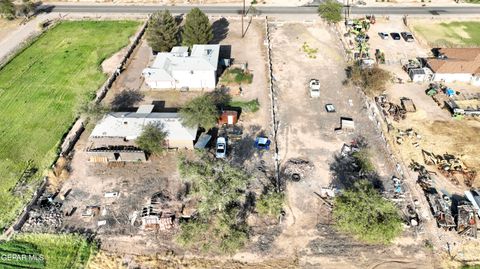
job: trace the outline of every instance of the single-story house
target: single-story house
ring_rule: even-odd
[[[470,83],[473,85],[480,85],[480,48],[442,48],[437,50],[436,57],[427,59],[426,62],[427,67],[431,69],[433,73],[432,81],[455,82],[463,82]]]
[[[153,112],[154,105],[145,105],[139,107],[136,112],[116,112],[108,113],[94,128],[89,138],[87,149],[87,153],[90,158],[90,161],[99,162],[126,161],[146,161],[145,152],[136,145],[135,141],[141,134],[145,125],[152,123],[162,124],[164,129],[167,133],[166,143],[166,147],[170,148],[193,149],[193,143],[196,138],[197,128],[190,128],[183,125],[178,113],[161,113]]]
[[[145,79],[146,84],[153,89],[191,88],[196,89],[214,89],[217,81],[217,72],[219,60],[220,45],[193,45],[189,56],[188,47],[176,47],[172,48],[171,52],[166,52],[158,53],[152,65],[143,70],[142,74]]]

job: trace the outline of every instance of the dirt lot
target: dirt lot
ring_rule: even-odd
[[[272,32],[274,73],[279,111],[279,154],[283,163],[294,156],[312,161],[315,165],[315,170],[312,176],[297,182],[287,183],[287,209],[285,221],[281,224],[284,229],[275,242],[280,253],[301,253],[300,262],[307,268],[314,268],[321,264],[323,268],[334,268],[350,266],[363,268],[374,265],[378,262],[380,267],[392,265],[388,263],[381,265],[381,260],[397,258],[408,263],[406,267],[428,268],[430,263],[420,244],[404,236],[398,243],[391,247],[368,246],[354,241],[334,232],[329,225],[328,213],[324,205],[315,193],[332,183],[342,184],[333,180],[334,156],[344,143],[349,143],[359,134],[366,136],[374,153],[378,170],[382,181],[388,190],[388,181],[393,174],[393,164],[389,163],[382,145],[381,139],[365,108],[363,96],[358,90],[343,86],[342,82],[345,78],[345,63],[342,49],[335,35],[331,33],[325,25],[321,24],[308,25],[296,23],[287,23],[283,25],[273,25]],[[353,133],[335,134],[334,129],[340,126],[340,117],[349,117],[354,119],[356,128]],[[321,85],[321,96],[317,99],[310,99],[307,87],[310,78],[319,78]],[[312,48],[318,48],[317,58],[311,58],[301,49],[305,42]],[[337,113],[326,113],[324,106],[327,102],[336,106]],[[337,251],[338,242],[344,242],[341,253]]]

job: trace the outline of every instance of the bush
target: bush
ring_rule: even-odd
[[[355,85],[362,88],[367,95],[371,96],[375,96],[381,93],[385,90],[386,85],[391,78],[391,74],[387,71],[378,67],[368,68],[363,68],[359,65],[354,65],[348,69],[348,76]]]
[[[361,240],[371,243],[389,243],[402,232],[402,222],[397,209],[393,203],[383,198],[377,190],[365,179],[355,183],[355,187],[349,190],[345,190],[342,194],[336,197],[334,201],[334,209],[333,213],[336,227],[341,231],[348,233]]]
[[[276,192],[272,191],[271,191],[264,194],[262,194],[256,204],[256,209],[258,213],[262,216],[267,216],[276,217],[280,215],[281,213],[284,200],[284,196],[283,193]]]
[[[362,172],[370,173],[375,171],[375,167],[370,158],[371,158],[370,153],[367,148],[363,148],[358,151],[353,153],[352,155],[355,159],[357,164]]]
[[[229,104],[229,106],[236,107],[240,107],[242,110],[242,112],[257,112],[260,108],[260,104],[258,100],[259,99],[253,99],[249,101],[241,101],[237,100],[235,101],[231,101]]]
[[[244,71],[243,69],[239,68],[233,68],[226,70],[222,76],[221,81],[225,83],[232,83],[243,84],[241,83],[251,84],[253,80],[253,74]]]

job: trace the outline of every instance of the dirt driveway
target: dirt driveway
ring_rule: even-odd
[[[342,48],[335,34],[332,34],[326,25],[319,23],[309,25],[297,23],[272,24],[271,31],[275,85],[277,95],[279,126],[278,142],[280,162],[284,163],[291,158],[301,158],[314,162],[315,168],[313,175],[298,182],[288,182],[286,189],[287,197],[286,218],[283,224],[284,229],[275,242],[280,253],[300,253],[307,269],[321,265],[325,268],[335,268],[349,266],[359,266],[364,268],[386,258],[396,257],[403,260],[412,258],[409,265],[418,268],[428,268],[429,264],[423,261],[426,257],[423,251],[413,252],[421,248],[414,240],[403,237],[400,243],[391,248],[370,246],[356,243],[331,230],[330,226],[324,224],[329,222],[324,205],[315,193],[332,182],[331,166],[334,161],[334,155],[338,153],[344,143],[349,143],[360,134],[366,137],[371,146],[380,176],[386,185],[392,175],[394,167],[388,160],[375,125],[369,118],[363,97],[359,90],[344,86],[345,72],[346,65]],[[355,121],[355,132],[335,133],[334,129],[340,127],[340,117],[349,117]],[[312,77],[320,80],[321,88],[320,99],[310,99],[308,91],[308,83]],[[324,106],[329,103],[334,104],[337,113],[326,113]],[[319,51],[313,56],[304,51],[305,44]],[[342,252],[335,251],[334,246],[343,241]],[[380,253],[372,256],[371,253]]]

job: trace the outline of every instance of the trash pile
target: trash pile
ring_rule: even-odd
[[[420,146],[419,142],[417,141],[421,140],[422,137],[415,131],[411,128],[404,130],[398,130],[398,135],[397,133],[396,140],[397,144],[402,145],[407,139],[411,141],[412,141],[412,145],[416,148],[419,148]]]
[[[309,176],[310,176],[314,169],[314,164],[309,161],[297,158],[293,158],[293,159],[288,160],[285,165],[283,171],[283,175],[292,180],[297,182]]]
[[[425,164],[430,165],[436,165],[440,173],[457,185],[459,184],[459,178],[463,177],[463,180],[466,186],[472,187],[474,181],[476,177],[476,171],[471,170],[457,157],[451,154],[446,153],[442,155],[438,155],[422,150],[422,152]]]
[[[426,194],[427,199],[431,207],[434,216],[437,222],[438,226],[447,230],[451,230],[456,227],[455,220],[451,211],[451,205],[450,198],[446,199],[438,194],[434,188],[431,192]]]
[[[28,232],[49,232],[54,231],[62,227],[63,221],[63,213],[61,209],[62,205],[61,203],[53,201],[51,198],[42,197],[38,205],[30,210],[28,217],[26,221],[22,227],[22,230]]]
[[[477,236],[477,223],[478,221],[476,217],[476,211],[473,206],[469,203],[463,203],[457,207],[458,214],[457,219],[457,230],[460,235],[476,238]]]
[[[421,186],[423,190],[427,190],[433,187],[433,181],[431,177],[431,174],[436,174],[435,172],[429,171],[426,168],[426,167],[418,163],[419,162],[412,161],[409,166],[409,168],[413,171],[418,173],[417,183]]]
[[[400,105],[395,104],[389,101],[386,95],[381,95],[376,97],[375,96],[375,100],[381,109],[385,117],[392,116],[393,120],[397,122],[406,118],[406,115],[407,111]]]

